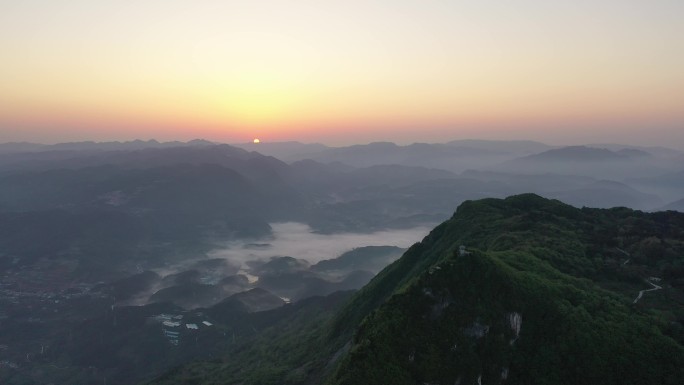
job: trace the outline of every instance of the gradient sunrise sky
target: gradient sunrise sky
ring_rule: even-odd
[[[295,140],[336,145],[383,140],[401,143],[443,141],[462,138],[534,139],[556,144],[608,142],[684,147],[684,0],[458,1],[410,0],[281,1],[157,0],[0,0],[0,141],[59,142],[81,140],[126,140],[135,139],[184,140],[200,138],[225,142]]]

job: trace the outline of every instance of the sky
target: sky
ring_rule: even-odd
[[[140,139],[187,140],[198,138],[226,142],[295,140],[340,145],[375,141],[436,142],[469,138],[496,139],[534,139],[557,145],[604,142],[684,147],[684,0],[577,0],[571,1],[517,0],[441,0],[246,0],[117,0],[0,0],[0,142],[27,141],[46,143],[85,140],[103,141]]]

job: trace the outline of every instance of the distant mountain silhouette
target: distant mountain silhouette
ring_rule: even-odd
[[[312,266],[310,270],[321,272],[343,273],[358,270],[364,270],[376,273],[389,264],[400,257],[406,250],[395,246],[367,246],[354,249],[344,253],[335,259],[323,260]]]
[[[631,151],[647,154],[642,151],[634,150],[627,150],[628,152],[624,153],[611,151],[604,148],[595,148],[583,146],[571,146],[557,149],[553,149],[540,153],[521,158],[517,161],[560,161],[589,162],[618,161],[630,158]]]
[[[624,180],[631,185],[645,191],[649,191],[657,194],[666,201],[674,201],[680,199],[684,194],[684,171],[677,171],[679,172],[655,173],[651,175],[635,178],[631,178]]]
[[[635,159],[640,158],[650,158],[654,155],[647,151],[630,148],[626,148],[624,149],[618,150],[616,153],[620,155]]]
[[[253,143],[231,143],[232,146],[241,148],[248,151],[254,151],[268,156],[272,156],[285,161],[295,161],[309,158],[330,148],[330,147],[317,143],[304,143],[293,141],[288,141],[286,142],[262,142],[257,144]]]
[[[457,172],[478,166],[495,164],[504,161],[529,153],[529,152],[520,153],[505,151],[495,148],[458,146],[451,144],[438,144],[418,143],[402,146],[389,142],[376,142],[368,144],[333,148],[328,148],[315,154],[311,154],[310,159],[325,163],[338,162],[356,167],[367,167],[381,165],[392,165],[415,166],[440,169]]]
[[[163,148],[189,146],[199,146],[212,145],[216,143],[201,139],[196,139],[186,142],[175,141],[167,142],[160,142],[153,139],[145,141],[139,140],[126,141],[122,142],[118,141],[100,142],[91,141],[59,143],[50,145],[25,142],[0,143],[0,153],[8,153],[28,151],[33,152],[60,151],[108,151],[137,150],[149,148]]]
[[[611,181],[601,180],[576,189],[553,192],[544,195],[551,198],[557,199],[572,205],[579,207],[609,208],[618,206],[635,208],[640,209],[650,209],[662,204],[662,200],[655,195],[644,193],[622,183]]]
[[[5,153],[11,153],[28,152],[40,150],[40,149],[45,147],[45,145],[35,143],[25,142],[10,142],[6,143],[0,143],[0,154]]]
[[[237,301],[243,304],[249,312],[258,312],[277,308],[284,305],[285,303],[282,299],[266,290],[260,288],[256,288],[244,292],[238,293],[228,298],[226,301]]]
[[[630,179],[628,182],[651,185],[661,188],[676,189],[680,189],[684,190],[684,171],[680,171],[678,172],[668,173],[646,177]]]
[[[671,203],[661,208],[660,210],[672,210],[682,212],[684,212],[684,198],[679,200]]]
[[[584,146],[595,148],[604,148],[612,151],[629,150],[636,150],[644,152],[656,156],[681,156],[683,151],[661,146],[649,146],[629,145],[609,143],[589,143]]]
[[[550,150],[535,154],[517,158],[500,164],[491,168],[498,171],[528,174],[543,174],[550,173],[566,175],[578,175],[589,176],[600,179],[621,180],[635,177],[660,174],[672,169],[673,163],[670,156],[655,156],[642,150],[634,149],[622,149],[614,151],[604,148],[596,148],[585,146],[569,146]]]
[[[530,154],[542,152],[553,148],[554,147],[540,142],[525,140],[512,140],[508,141],[502,140],[487,140],[468,139],[464,140],[456,140],[448,142],[447,144],[452,146],[473,148],[521,154],[529,153]]]

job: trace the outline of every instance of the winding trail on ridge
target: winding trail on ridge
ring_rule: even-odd
[[[628,259],[624,261],[622,265],[624,266],[625,265],[631,260],[631,255],[627,252],[619,248],[616,248],[618,251],[622,253],[628,257]]]
[[[638,296],[634,299],[633,304],[636,304],[642,297],[645,292],[654,291],[662,289],[662,287],[658,285],[655,284],[649,280],[645,281],[650,284],[653,288],[639,291],[639,292]],[[623,262],[623,266],[627,264],[631,259],[631,254],[626,251],[616,247],[617,250],[628,257],[628,259]]]
[[[648,282],[651,286],[652,284],[653,288],[644,290],[641,290],[638,295],[633,302],[633,304],[636,304],[642,297],[645,292],[654,291],[662,289],[662,287],[657,285],[652,282],[648,281],[645,282]]]

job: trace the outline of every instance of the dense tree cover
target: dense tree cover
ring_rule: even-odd
[[[527,193],[502,200],[490,199],[464,202],[451,219],[434,229],[421,243],[415,245],[345,303],[338,311],[302,316],[299,322],[276,326],[240,351],[233,351],[220,363],[193,364],[163,378],[159,383],[189,383],[302,384],[307,383],[346,384],[451,384],[455,383],[562,384],[679,384],[684,374],[684,267],[684,215],[672,212],[647,213],[621,208],[606,210],[576,208]],[[653,288],[651,281],[663,289],[646,292],[635,302],[640,291]],[[459,254],[459,245],[466,245],[468,254]]]
[[[221,306],[213,307],[213,316],[229,325],[236,323],[251,325],[257,336],[230,347],[223,358],[207,362],[200,362],[180,367],[156,379],[153,383],[174,384],[242,384],[249,385],[272,384],[302,384],[314,373],[318,373],[325,369],[326,361],[335,354],[335,344],[327,341],[327,322],[350,296],[350,292],[339,292],[326,297],[314,297],[267,312],[253,313],[249,319],[231,317],[227,318],[214,312]]]

